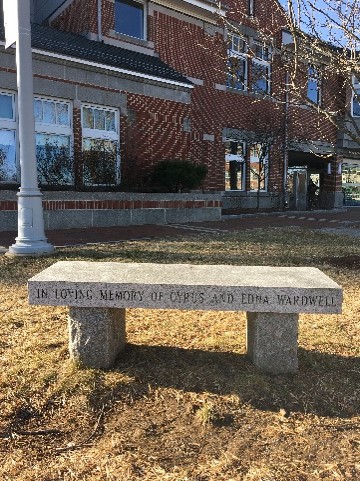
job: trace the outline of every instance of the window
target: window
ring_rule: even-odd
[[[71,163],[72,147],[71,108],[71,103],[60,100],[43,98],[34,98],[35,135],[36,141],[36,155],[38,167],[39,181],[43,184],[57,184],[72,183],[73,171]]]
[[[312,103],[319,104],[321,103],[321,80],[319,72],[319,70],[313,66],[309,66],[308,71],[307,96],[308,98]]]
[[[92,138],[94,135],[94,131],[98,131],[96,137],[102,137],[110,138],[113,134],[117,134],[118,130],[117,127],[116,110],[111,110],[101,107],[83,106],[83,127],[85,135],[89,133]]]
[[[145,22],[144,3],[131,0],[115,0],[115,31],[122,34],[141,39],[145,39]]]
[[[229,35],[228,62],[227,63],[228,68],[227,75],[227,86],[233,88],[240,90],[246,90],[247,86],[247,57],[246,53],[247,49],[245,40],[239,36],[231,33]]]
[[[0,182],[16,182],[18,179],[16,157],[16,142],[17,138],[16,134],[17,124],[16,126],[15,103],[15,95],[10,93],[0,92]]]
[[[82,108],[82,124],[83,140],[84,162],[84,183],[89,185],[114,185],[120,182],[119,169],[119,113],[117,109],[98,106],[84,105]]]
[[[268,154],[267,156],[268,147],[261,144],[255,144],[250,147],[250,189],[256,191],[260,190],[265,191],[267,190],[268,170]]]
[[[227,139],[225,145],[225,190],[244,190],[245,186],[245,143],[240,141],[231,139]]]
[[[342,188],[345,195],[345,205],[360,206],[360,161],[355,159],[344,159],[342,166]]]
[[[270,47],[254,41],[253,51],[254,55],[252,62],[252,67],[251,71],[252,79],[252,92],[260,94],[266,94],[270,93],[270,65],[272,53]]]
[[[0,120],[9,120],[11,121],[15,120],[14,109],[14,95],[12,94],[4,93],[0,93]]]
[[[352,104],[352,115],[355,117],[360,117],[360,83],[356,77],[353,77],[353,83]]]

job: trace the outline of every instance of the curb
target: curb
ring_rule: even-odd
[[[287,211],[259,212],[253,213],[233,214],[223,214],[221,217],[222,220],[230,219],[243,218],[253,217],[276,216],[300,215],[328,214],[346,212],[348,208],[341,208],[337,209],[325,210],[326,209],[318,210],[293,211]]]

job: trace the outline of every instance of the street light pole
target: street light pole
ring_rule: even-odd
[[[33,82],[30,17],[30,0],[11,0],[17,3],[18,29],[16,43],[17,82],[18,90],[19,135],[21,183],[18,195],[18,234],[13,245],[9,247],[9,254],[19,256],[40,255],[52,252],[55,248],[47,242],[44,231],[44,224],[42,202],[42,195],[38,187],[35,136],[35,129],[33,91]]]

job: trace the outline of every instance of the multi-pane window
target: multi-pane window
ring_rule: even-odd
[[[127,0],[115,0],[115,31],[122,34],[141,39],[145,39],[145,22],[146,18],[145,13],[145,5],[141,1]]]
[[[268,162],[267,147],[262,144],[255,144],[250,146],[250,189],[256,191],[260,190],[265,191],[267,190],[268,178]]]
[[[253,52],[254,56],[252,60],[251,78],[252,88],[252,92],[260,94],[266,94],[270,93],[270,74],[271,50],[272,49],[268,46],[254,41]]]
[[[352,104],[352,115],[355,117],[360,117],[360,84],[359,80],[355,77],[353,77],[353,83]]]
[[[104,137],[110,137],[118,132],[117,125],[117,119],[116,110],[101,107],[87,106],[83,106],[83,128],[86,136],[86,129],[90,129],[88,130],[91,131],[91,137],[93,137],[94,131],[99,131],[97,136]]]
[[[84,181],[87,184],[100,185],[113,185],[118,183],[120,179],[119,172],[119,113],[117,109],[98,106],[84,105],[82,108],[82,126],[83,140],[84,162]]]
[[[319,71],[316,67],[312,66],[308,66],[308,71],[307,94],[308,99],[312,102],[316,104],[321,104],[321,79]]]
[[[225,190],[244,190],[245,186],[245,143],[240,141],[231,139],[227,139],[225,143]]]
[[[16,130],[15,99],[14,94],[4,92],[0,92],[0,182],[12,182],[17,181],[16,148]]]
[[[34,97],[34,104],[35,129],[36,147],[36,154],[38,167],[39,179],[41,183],[51,184],[71,183],[73,174],[71,162],[72,148],[71,103],[65,101],[46,98],[38,98]]]
[[[238,35],[231,33],[229,35],[228,59],[227,64],[227,86],[233,88],[240,90],[246,90],[247,86],[247,56],[246,52],[247,50],[246,43],[244,39]]]

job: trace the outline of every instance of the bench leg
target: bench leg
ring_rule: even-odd
[[[71,359],[78,361],[84,366],[92,368],[108,368],[112,366],[117,356],[125,344],[126,337],[125,318],[125,309],[115,308],[97,308],[69,307],[69,349]]]
[[[267,312],[263,313],[249,312],[247,315],[247,354],[253,363],[259,370],[273,374],[280,374],[293,373],[297,371],[298,367],[297,348],[298,350],[298,314],[270,313]]]

